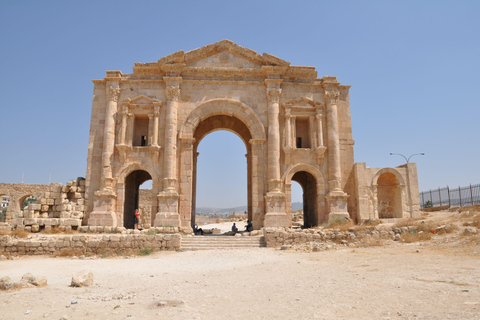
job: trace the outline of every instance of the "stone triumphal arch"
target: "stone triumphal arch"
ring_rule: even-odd
[[[228,130],[239,136],[245,144],[247,152],[248,214],[255,228],[291,226],[291,180],[298,182],[303,187],[305,226],[314,226],[330,220],[350,218],[356,221],[382,217],[415,216],[419,212],[418,187],[415,164],[408,164],[388,171],[383,168],[369,168],[363,163],[354,163],[349,97],[349,86],[340,84],[334,76],[317,77],[315,67],[293,66],[288,62],[269,54],[260,54],[226,40],[187,52],[179,51],[151,63],[135,63],[132,74],[124,74],[119,71],[107,71],[104,79],[94,81],[94,87],[86,180],[86,222],[90,225],[123,226],[131,227],[133,210],[138,206],[138,186],[151,179],[153,197],[148,205],[153,226],[169,225],[189,228],[194,221],[196,192],[197,148],[201,140],[215,130]]]

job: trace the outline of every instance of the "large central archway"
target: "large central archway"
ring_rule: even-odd
[[[251,147],[249,142],[252,138],[249,130],[243,122],[233,116],[220,115],[216,115],[204,119],[197,127],[194,134],[195,142],[193,148],[194,152],[193,175],[193,197],[191,213],[191,221],[193,225],[195,222],[197,187],[197,174],[198,154],[197,150],[200,143],[207,135],[215,131],[224,130],[234,133],[242,139],[245,145],[247,152],[246,156],[247,160],[247,193],[248,219],[252,220],[251,185]],[[219,152],[223,152],[220,149]]]
[[[264,126],[256,113],[249,107],[242,102],[225,99],[214,99],[204,103],[193,110],[184,120],[179,133],[179,138],[181,147],[180,158],[180,176],[185,178],[180,183],[180,190],[182,194],[179,202],[182,225],[191,226],[194,220],[196,201],[196,154],[199,143],[205,136],[214,131],[221,130],[226,130],[236,134],[244,141],[247,152],[247,188],[248,216],[251,220],[255,229],[262,228],[264,220],[264,209],[265,179],[266,169],[264,165],[266,157],[266,138]]]

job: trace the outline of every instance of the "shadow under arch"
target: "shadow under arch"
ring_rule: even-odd
[[[379,219],[399,218],[403,217],[403,199],[402,195],[405,184],[403,177],[398,171],[392,168],[383,168],[376,173],[372,181],[372,187],[374,191],[374,194],[376,213]]]
[[[141,217],[141,221],[148,222],[152,225],[153,221],[151,221],[155,215],[157,207],[156,195],[158,191],[159,180],[158,176],[150,166],[142,163],[134,163],[121,169],[118,175],[116,188],[118,197],[117,202],[117,213],[121,213],[122,216],[117,217],[118,221],[123,221],[123,226],[127,228],[134,228],[134,213],[135,209],[139,208],[140,202],[139,204],[140,187],[143,183],[149,180],[152,180],[152,190],[151,190],[153,198],[151,203],[147,204],[147,208],[141,215],[150,214],[150,221],[145,221],[145,216]]]
[[[326,220],[325,207],[324,203],[325,193],[324,178],[320,171],[316,168],[307,164],[299,164],[289,169],[284,177],[285,181],[285,192],[287,196],[287,204],[286,208],[290,213],[291,217],[291,180],[296,181],[302,187],[303,195],[304,227],[310,227],[317,226]]]

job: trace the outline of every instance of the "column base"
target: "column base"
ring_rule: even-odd
[[[348,195],[342,191],[334,191],[329,193],[326,197],[327,201],[327,209],[329,210],[328,219],[329,222],[342,220],[343,221],[350,220],[350,215],[347,210],[347,201]]]
[[[291,227],[291,220],[285,209],[285,194],[280,192],[270,192],[265,196],[266,212],[263,227]]]
[[[158,206],[158,211],[155,217],[154,222],[155,227],[163,226],[165,227],[169,226],[174,227],[181,227],[180,216],[178,210],[178,203],[179,195],[175,192],[164,191],[157,194]]]
[[[104,190],[99,190],[94,193],[94,207],[93,211],[89,214],[88,221],[88,226],[117,226],[117,219],[115,210],[116,200],[116,194],[113,190],[109,189],[102,189]]]
[[[91,226],[109,226],[116,227],[117,225],[117,220],[115,212],[103,211],[94,211],[90,213],[88,221],[88,225]]]
[[[177,213],[171,212],[173,213],[158,212],[155,217],[154,223],[154,227],[180,227],[180,215]]]

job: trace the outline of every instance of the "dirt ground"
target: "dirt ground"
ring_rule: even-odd
[[[343,247],[339,249],[308,253],[265,248],[183,252],[158,252],[149,256],[85,259],[38,257],[26,257],[0,261],[0,277],[7,276],[18,282],[24,273],[48,277],[48,286],[0,293],[0,319],[240,319],[244,318],[253,319],[480,319],[480,247],[477,240],[457,235],[438,236],[427,242],[403,243],[390,241],[383,246],[360,248]],[[76,288],[70,287],[72,274],[84,269],[92,270],[95,282],[92,287]]]

